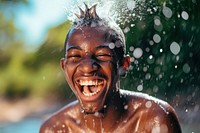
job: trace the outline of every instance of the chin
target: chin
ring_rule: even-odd
[[[98,102],[93,102],[87,103],[79,101],[81,105],[81,109],[85,112],[83,113],[93,114],[97,112],[101,112],[104,108],[104,102],[103,101],[105,100],[101,100]]]

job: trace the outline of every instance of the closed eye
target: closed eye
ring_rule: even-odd
[[[97,59],[101,61],[111,61],[113,59],[111,54],[97,54],[96,56],[96,60]]]
[[[78,55],[68,55],[67,58],[80,58],[82,56],[80,55],[76,54]]]

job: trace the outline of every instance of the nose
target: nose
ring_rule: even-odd
[[[99,65],[97,63],[94,59],[86,59],[82,61],[79,67],[79,70],[85,75],[92,75],[99,69]]]

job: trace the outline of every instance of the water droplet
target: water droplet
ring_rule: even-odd
[[[153,88],[153,92],[157,93],[158,91],[158,86],[154,86]]]
[[[131,28],[127,27],[124,29],[124,33],[126,33],[130,31],[130,29]]]
[[[154,126],[151,131],[151,133],[160,133],[160,126]]]
[[[156,18],[154,20],[154,24],[158,26],[162,24],[161,23],[160,19]]]
[[[116,47],[118,48],[122,47],[122,43],[120,41],[116,41],[115,44]]]
[[[184,10],[181,14],[181,15],[184,20],[188,20],[189,16],[187,12],[185,11]]]
[[[170,87],[171,86],[171,82],[170,81],[167,85]]]
[[[151,74],[149,73],[148,72],[145,76],[145,79],[148,80],[151,78]]]
[[[131,45],[129,49],[131,52],[134,51],[134,47],[132,46]]]
[[[81,121],[78,119],[76,121],[77,124],[80,124]]]
[[[158,66],[154,68],[154,72],[155,74],[159,74],[161,70],[160,67],[159,68]]]
[[[136,5],[136,1],[132,0],[128,0],[127,2],[127,6],[129,10],[133,10],[134,9]]]
[[[114,49],[115,48],[115,44],[113,43],[109,43],[109,47],[110,49]]]
[[[145,72],[149,69],[147,67],[143,67],[143,71]]]
[[[194,108],[194,112],[200,111],[199,110],[199,105],[196,105]]]
[[[150,54],[149,59],[153,59],[153,56],[151,55]]]
[[[128,109],[128,105],[125,105],[124,108],[126,111]]]
[[[151,39],[149,42],[150,45],[153,45],[154,43]]]
[[[149,64],[153,64],[155,60],[151,54],[147,59],[147,61]]]
[[[143,52],[141,48],[136,48],[133,53],[133,56],[136,58],[140,58],[142,56]]]
[[[138,85],[137,88],[138,91],[142,91],[143,89],[143,85]]]
[[[161,41],[161,37],[157,34],[156,33],[153,37],[153,39],[155,43],[159,43]]]
[[[152,102],[151,101],[147,101],[145,104],[146,108],[150,108],[152,106]]]
[[[134,56],[133,58],[132,56],[130,59],[131,62],[134,62],[135,60]]]
[[[161,54],[163,51],[163,49],[160,49]]]
[[[168,7],[165,6],[165,8],[164,6],[162,11],[165,17],[167,18],[171,18],[172,14],[172,10]]]
[[[180,83],[184,83],[182,82],[185,80],[181,79]]]
[[[170,44],[170,49],[173,54],[176,55],[180,52],[180,47],[178,43],[176,42],[172,42],[171,46]]]
[[[190,71],[190,67],[187,63],[183,65],[183,70],[185,73],[189,73]]]
[[[186,114],[188,111],[188,109],[185,109]]]
[[[134,24],[129,25],[132,27],[133,27],[136,25]]]
[[[150,48],[147,47],[145,50],[147,51],[145,52],[150,52]]]
[[[94,116],[98,117],[99,116],[99,112],[95,112],[94,115]]]

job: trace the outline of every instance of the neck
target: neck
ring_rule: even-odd
[[[108,99],[106,103],[107,103],[106,107],[101,111],[97,112],[93,114],[82,113],[82,120],[84,124],[85,122],[85,127],[89,128],[87,129],[92,129],[96,132],[99,132],[103,130],[106,131],[113,131],[111,130],[115,128],[120,121],[122,121],[122,115],[125,114],[124,106],[126,105],[126,101],[125,98],[120,96],[120,92],[118,90],[112,97]]]

